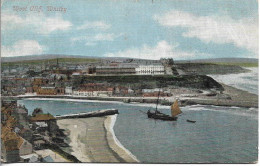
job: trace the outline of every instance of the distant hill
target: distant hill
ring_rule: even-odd
[[[91,56],[73,55],[53,54],[45,54],[41,55],[30,55],[26,56],[8,57],[3,57],[1,58],[1,62],[14,62],[29,61],[44,60],[60,58],[66,58],[71,59],[69,58],[82,59],[97,59],[95,60],[102,59],[106,59],[111,60],[118,59],[122,60],[127,59],[130,59],[128,58],[107,57],[99,57]],[[258,66],[258,59],[254,58],[216,58],[212,59],[205,59],[185,60],[175,60],[175,63],[206,63],[223,64],[245,66],[249,66],[253,64],[257,66]]]
[[[1,61],[4,62],[14,62],[25,61],[40,60],[44,60],[60,58],[81,58],[85,59],[89,58],[94,59],[98,59],[98,57],[90,56],[73,55],[69,55],[53,54],[45,54],[41,55],[32,55],[24,56],[8,57],[1,57]]]
[[[215,58],[213,59],[203,59],[187,60],[177,60],[174,62],[179,63],[230,63],[228,62],[233,63],[231,62],[236,63],[234,62],[241,63],[253,63],[258,62],[258,59],[254,58]]]
[[[215,58],[213,59],[205,59],[187,60],[176,60],[175,62],[176,64],[187,63],[198,63],[203,64],[201,63],[207,64],[211,64],[228,65],[234,65],[244,67],[257,67],[258,65],[258,59],[254,58]]]

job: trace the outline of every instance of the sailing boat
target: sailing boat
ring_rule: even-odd
[[[158,111],[157,106],[158,106],[160,91],[159,92],[157,102],[156,108],[155,112],[151,112],[149,109],[147,112],[148,118],[159,119],[159,120],[172,121],[176,121],[178,117],[176,117],[177,115],[182,113],[182,112],[179,107],[178,105],[178,101],[177,100],[172,104],[171,109],[171,116],[169,115],[164,114]]]

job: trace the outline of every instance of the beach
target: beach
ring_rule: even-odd
[[[68,134],[70,140],[69,144],[72,150],[71,154],[75,156],[76,158],[82,162],[86,162],[99,163],[99,162],[114,163],[122,162],[129,163],[135,163],[139,161],[128,151],[120,144],[114,135],[113,130],[113,124],[115,120],[115,114],[111,116],[99,117],[86,118],[74,119],[66,119],[58,120],[57,123],[60,128],[65,130]]]
[[[238,89],[228,85],[222,84],[225,90],[221,94],[214,96],[202,96],[202,95],[195,97],[182,97],[178,99],[181,100],[182,106],[187,105],[193,105],[197,104],[206,105],[225,106],[229,106],[244,107],[249,108],[253,107],[254,108],[258,108],[258,95],[242,90]]]

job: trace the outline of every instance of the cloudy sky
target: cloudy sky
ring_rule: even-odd
[[[39,0],[5,0],[2,2],[1,25],[1,55],[6,57],[45,54],[60,54],[105,57],[128,57],[150,59],[155,59],[171,57],[175,59],[196,59],[211,58],[234,57],[243,57],[258,58],[258,5],[257,0],[155,0]],[[47,11],[47,6],[60,7],[66,8],[66,12],[55,11]],[[15,11],[13,6],[27,7],[26,11]],[[31,6],[42,6],[42,10],[38,11],[30,11],[36,8]]]

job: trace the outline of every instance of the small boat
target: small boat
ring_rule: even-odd
[[[195,123],[196,121],[191,120],[187,119],[186,121],[191,123]]]
[[[171,121],[175,121],[179,118],[177,117],[172,117],[168,115],[162,113],[158,111],[156,112],[150,112],[150,111],[149,109],[147,113],[148,117],[148,118],[159,119],[160,120]]]
[[[157,102],[156,108],[154,112],[151,112],[149,109],[147,112],[148,118],[158,119],[160,120],[171,121],[175,121],[179,118],[175,116],[179,115],[178,114],[182,113],[182,112],[179,107],[178,105],[178,101],[177,100],[172,104],[171,109],[171,116],[166,114],[164,114],[158,111],[157,108],[159,99],[160,91],[159,92]]]

